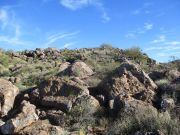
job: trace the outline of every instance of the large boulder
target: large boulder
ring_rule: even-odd
[[[10,82],[6,80],[2,79],[0,79],[0,116],[2,117],[8,114],[8,113],[13,107],[15,98],[18,94],[19,93],[19,89]]]
[[[72,105],[72,104],[76,99],[77,98],[83,95],[89,95],[89,91],[88,91],[87,87],[83,86],[80,84],[69,79],[65,78],[55,77],[53,77],[48,80],[43,82],[39,85],[38,89],[33,91],[31,96],[31,100],[33,100],[35,104],[38,104],[42,106],[47,107],[59,109],[63,111],[63,112],[67,112],[71,109]]]
[[[5,122],[5,124],[1,126],[1,132],[4,134],[12,134],[17,133],[24,128],[31,125],[32,123],[37,121],[38,119],[38,117],[36,113],[36,107],[28,102],[29,101],[23,101],[20,108],[20,113],[16,116],[13,118]]]
[[[82,86],[76,82],[73,81],[67,78],[53,77],[48,80],[41,83],[38,88],[39,90],[39,94],[40,98],[43,98],[45,96],[62,96],[66,97],[73,96],[77,96],[87,94],[89,94],[89,92],[87,88],[83,86]]]
[[[76,100],[73,104],[72,109],[76,108],[79,112],[78,108],[79,109],[87,111],[86,113],[90,114],[94,114],[96,111],[97,113],[97,111],[100,107],[99,101],[92,96],[88,95],[90,96],[84,95],[86,96],[82,96],[76,99]]]
[[[141,100],[145,101],[150,102],[154,99],[155,93],[155,91],[157,88],[156,84],[151,80],[147,74],[138,67],[135,65],[129,62],[127,62],[123,64],[118,68],[102,82],[99,86],[99,90],[98,94],[100,94],[104,95],[106,99],[104,100],[108,101],[114,99],[117,95],[122,94],[126,94],[130,95],[135,98]]]
[[[86,78],[94,74],[94,73],[91,68],[84,63],[85,62],[80,61],[76,61],[72,64],[71,64],[68,62],[62,63],[60,66],[59,71],[60,71],[59,75],[61,76],[65,75],[77,77],[82,78],[80,79]]]
[[[79,61],[78,61],[74,63],[73,63],[70,69],[70,74],[81,78],[85,78],[92,75],[93,73],[92,69],[89,67],[83,62]]]
[[[126,113],[130,115],[137,114],[141,112],[146,113],[146,112],[150,112],[157,115],[157,111],[156,108],[154,108],[151,104],[144,102],[140,100],[135,99],[131,97],[128,95],[123,95],[119,94],[121,95],[116,96],[113,103],[113,110],[116,115],[118,112],[122,112]]]
[[[69,62],[65,62],[61,64],[60,63],[59,70],[60,74],[62,71],[62,75],[65,71],[66,70],[67,70],[70,65],[70,63]]]

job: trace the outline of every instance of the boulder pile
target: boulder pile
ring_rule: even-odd
[[[157,100],[158,87],[150,77],[138,66],[128,61],[121,64],[114,72],[109,74],[92,92],[87,84],[85,80],[90,79],[93,74],[95,74],[91,68],[81,61],[76,61],[72,64],[67,62],[63,63],[59,66],[59,74],[55,76],[43,81],[36,87],[23,92],[19,92],[18,88],[8,81],[0,78],[0,104],[1,102],[0,111],[0,132],[3,134],[34,135],[72,135],[76,132],[63,128],[70,123],[74,123],[79,120],[73,118],[72,113],[76,113],[79,115],[83,115],[78,112],[83,112],[86,108],[90,108],[87,113],[92,116],[100,110],[104,109],[103,113],[109,112],[115,117],[122,112],[131,115],[141,112],[150,112],[158,116],[158,112],[153,103]],[[88,127],[90,133],[97,131],[97,133],[105,134],[104,128],[94,128]],[[170,99],[164,100],[171,108],[174,108],[174,101]],[[44,57],[44,51],[40,50],[36,50],[35,55]],[[26,55],[32,55],[34,58],[34,53],[27,52]],[[48,52],[54,53],[56,50],[49,50]],[[136,132],[137,135],[141,134],[140,132]]]

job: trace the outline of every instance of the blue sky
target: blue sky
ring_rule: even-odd
[[[124,49],[135,46],[141,47],[143,51],[156,60],[162,62],[168,61],[172,55],[180,59],[180,0],[0,0],[0,48],[18,50],[53,47],[60,48],[70,48],[70,49],[86,47],[97,47],[103,43],[109,43],[116,47]]]

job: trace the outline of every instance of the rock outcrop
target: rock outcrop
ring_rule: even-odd
[[[59,72],[60,71],[59,75],[61,76],[66,75],[76,77],[82,78],[80,79],[86,78],[94,74],[94,73],[91,68],[84,63],[85,62],[79,61],[75,61],[75,62],[71,64],[68,62],[62,63],[60,66]]]
[[[32,123],[37,121],[38,119],[38,117],[36,113],[36,107],[28,102],[27,101],[23,101],[20,108],[20,113],[16,116],[14,117],[16,118],[13,118],[5,122],[5,124],[1,126],[1,132],[4,134],[13,134],[18,132],[24,128],[31,125]]]
[[[135,99],[127,95],[119,95],[115,97],[113,105],[113,110],[116,115],[119,112],[124,112],[130,115],[134,115],[132,114],[143,112],[155,114],[157,115],[157,111],[151,104],[144,102],[140,100]]]
[[[53,77],[48,80],[41,83],[36,91],[34,91],[31,97],[31,99],[35,99],[34,103],[39,103],[41,106],[53,108],[59,109],[65,112],[68,112],[71,108],[73,103],[76,99],[77,98],[83,95],[89,95],[89,92],[87,88],[79,84],[78,83],[68,79],[57,77]]]
[[[91,68],[87,66],[84,62],[78,61],[74,63],[73,63],[70,69],[70,73],[73,77],[74,76],[82,78],[85,78],[92,75],[94,73]]]
[[[19,89],[10,82],[6,80],[2,79],[0,79],[0,116],[2,117],[7,115],[9,111],[13,108],[15,98],[18,94],[19,93]]]
[[[125,94],[130,95],[135,98],[143,101],[150,102],[154,99],[155,93],[155,91],[157,88],[156,84],[151,80],[147,74],[135,65],[131,63],[124,63],[101,83],[99,86],[100,94],[104,95],[106,99],[105,99],[106,101],[114,99],[117,95],[121,94]]]

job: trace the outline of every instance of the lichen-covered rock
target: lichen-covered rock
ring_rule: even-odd
[[[115,98],[117,95],[122,94],[127,94],[132,96],[137,99],[145,101],[150,102],[154,99],[155,91],[157,88],[156,84],[151,80],[147,74],[135,65],[131,63],[124,63],[109,76],[99,85],[100,93],[106,97],[106,100],[110,100]]]
[[[100,105],[97,99],[96,99],[92,96],[88,95],[90,96],[84,96],[77,98],[73,105],[73,108],[78,106],[82,109],[89,107],[87,108],[89,108],[89,112],[87,112],[92,114],[96,112],[100,107]]]
[[[8,113],[13,107],[15,98],[18,94],[19,93],[19,89],[10,82],[6,80],[2,79],[0,79],[0,116],[2,117],[8,114]]]
[[[94,73],[91,68],[87,66],[84,62],[78,61],[74,63],[73,63],[70,69],[70,73],[73,77],[74,76],[82,78],[85,78],[92,75]]]
[[[140,100],[135,99],[131,97],[128,95],[119,95],[115,97],[113,107],[114,113],[117,114],[119,112],[124,112],[128,114],[140,113],[140,112],[147,113],[151,113],[157,115],[157,111],[156,108],[154,108],[151,104],[144,102]]]
[[[45,96],[62,96],[67,97],[72,96],[76,96],[89,94],[89,92],[87,88],[79,84],[78,83],[68,79],[57,77],[53,77],[49,79],[50,80],[45,81],[40,84],[38,90],[39,88],[39,94],[40,98],[43,98]]]
[[[38,89],[33,91],[31,95],[31,99],[33,100],[35,104],[38,104],[45,107],[48,107],[62,110],[64,112],[68,112],[71,108],[73,103],[76,99],[77,98],[83,95],[89,95],[89,89],[88,91],[87,87],[83,86],[80,84],[69,79],[61,78],[57,77],[53,77],[48,80],[43,82],[40,84]]]
[[[18,115],[11,119],[5,122],[5,124],[1,126],[1,132],[4,134],[13,134],[18,132],[24,128],[31,125],[32,123],[37,121],[38,119],[38,117],[36,113],[36,107],[28,102],[27,101],[23,101],[21,105],[20,112]]]

